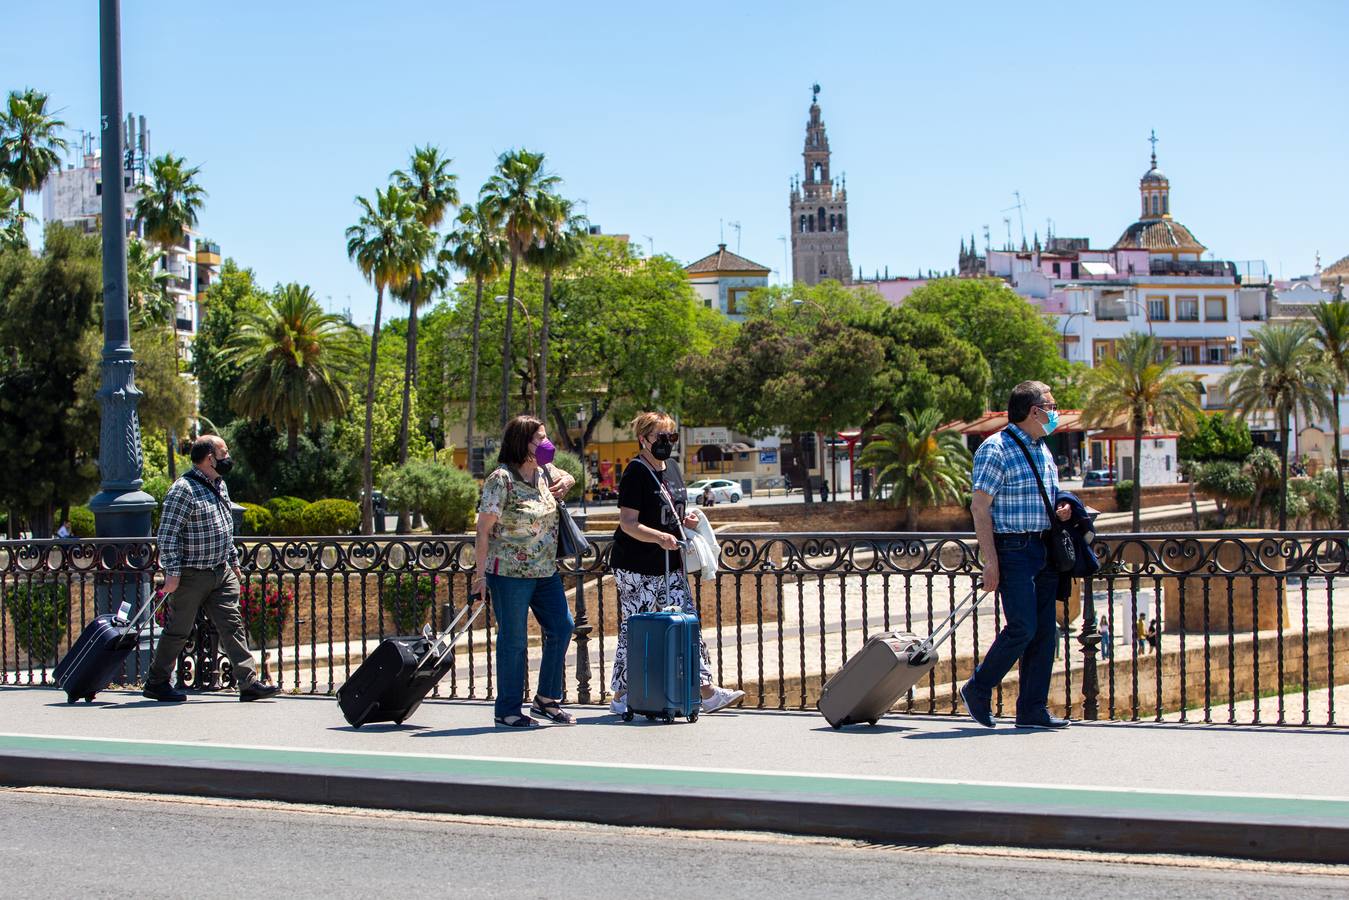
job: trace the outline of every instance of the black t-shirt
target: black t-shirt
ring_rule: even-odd
[[[633,459],[626,468],[619,485],[618,507],[638,510],[639,524],[683,538],[680,522],[673,516],[658,484],[657,476],[668,491],[680,518],[686,513],[687,493],[682,475],[674,461],[667,461],[664,471],[653,473],[641,459]],[[638,540],[625,533],[620,526],[616,531],[610,561],[610,567],[649,576],[665,575],[667,560],[662,559],[662,554],[668,554],[668,571],[677,572],[681,564],[680,551],[665,551],[657,544]]]

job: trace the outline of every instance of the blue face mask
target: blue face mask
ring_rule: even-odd
[[[1058,427],[1060,419],[1058,410],[1045,410],[1047,416],[1047,420],[1043,427],[1046,436],[1052,433]]]

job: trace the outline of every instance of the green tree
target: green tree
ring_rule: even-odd
[[[158,258],[143,241],[131,236],[127,244],[128,263],[127,268],[129,306],[133,327],[138,331],[164,325],[175,318],[174,303],[169,294],[168,286],[171,275],[167,270],[157,270]]]
[[[586,219],[574,213],[572,201],[556,196],[550,198],[545,213],[546,226],[538,241],[525,251],[526,262],[543,273],[542,313],[540,331],[538,373],[537,415],[545,420],[549,410],[548,379],[549,344],[553,298],[553,276],[579,259],[588,236]]]
[[[144,186],[135,206],[135,220],[149,239],[158,244],[163,258],[163,268],[168,271],[170,247],[185,241],[188,233],[197,223],[199,213],[207,195],[204,189],[195,181],[200,167],[188,167],[184,158],[166,154],[151,161],[149,168],[149,182]],[[168,436],[170,478],[176,477],[175,445],[177,437],[171,432]],[[176,329],[174,309],[170,303],[168,325]]]
[[[68,148],[67,141],[57,133],[65,127],[65,122],[48,111],[48,95],[30,88],[23,91],[10,91],[4,108],[0,112],[0,171],[19,192],[17,203],[19,213],[25,211],[24,194],[39,192],[53,171],[58,170],[61,162],[60,153]]]
[[[1329,414],[1328,390],[1337,377],[1322,350],[1316,344],[1313,327],[1304,321],[1286,325],[1268,325],[1255,333],[1255,345],[1251,352],[1234,361],[1231,369],[1219,382],[1228,392],[1229,402],[1234,410],[1248,418],[1259,410],[1272,410],[1279,429],[1280,443],[1279,527],[1286,530],[1289,438],[1289,420],[1295,411],[1301,411],[1309,418],[1321,414]]]
[[[1237,463],[1227,459],[1217,459],[1198,464],[1194,472],[1193,481],[1197,490],[1216,501],[1217,524],[1220,529],[1224,527],[1233,509],[1250,502],[1256,493],[1256,485],[1252,476]]]
[[[232,421],[235,415],[230,405],[232,396],[242,376],[242,369],[237,360],[228,357],[224,351],[238,330],[242,319],[251,313],[261,313],[270,296],[257,285],[253,270],[239,268],[235,260],[226,258],[219,279],[208,288],[205,316],[194,340],[190,372],[197,378],[201,414],[222,429]]]
[[[257,419],[265,418],[286,428],[288,460],[296,461],[300,431],[306,421],[315,424],[342,417],[348,409],[350,396],[348,383],[360,366],[360,344],[353,326],[340,317],[325,312],[308,287],[291,283],[279,289],[274,299],[264,303],[262,310],[243,315],[238,332],[224,353],[239,364],[244,372],[233,397],[235,411]]]
[[[1122,417],[1127,417],[1133,434],[1133,458],[1135,467],[1132,506],[1132,527],[1135,532],[1140,528],[1141,493],[1140,463],[1143,431],[1149,423],[1168,429],[1187,432],[1193,428],[1202,412],[1198,400],[1198,384],[1193,375],[1176,370],[1177,362],[1174,356],[1162,354],[1160,346],[1152,334],[1132,333],[1119,340],[1116,356],[1104,359],[1085,377],[1084,388],[1083,421],[1087,428],[1108,427]]]
[[[28,243],[24,224],[33,217],[22,210],[19,202],[22,198],[22,192],[8,183],[4,178],[0,176],[0,250],[9,249],[27,249]]]
[[[1315,305],[1311,311],[1316,323],[1314,337],[1324,353],[1331,378],[1329,382],[1331,397],[1330,405],[1336,485],[1336,501],[1338,528],[1349,529],[1349,511],[1346,507],[1343,467],[1340,463],[1341,423],[1340,400],[1349,377],[1349,303],[1345,299],[1341,284],[1332,302]]]
[[[1245,460],[1254,448],[1249,426],[1244,419],[1221,412],[1214,412],[1202,416],[1191,433],[1181,435],[1178,444],[1178,456],[1180,460],[1201,463],[1223,460],[1239,463]]]
[[[877,468],[877,484],[891,486],[890,500],[896,505],[904,504],[906,508],[906,529],[916,530],[919,514],[922,509],[947,503],[962,503],[971,485],[972,458],[959,433],[954,431],[938,431],[944,417],[935,409],[929,408],[915,414],[907,410],[900,411],[897,422],[880,424],[875,429],[875,437],[866,444],[858,460],[860,466]]]
[[[0,435],[0,503],[27,515],[37,535],[50,535],[53,511],[88,498],[99,481],[96,463],[99,421],[81,408],[78,385],[90,361],[81,337],[98,322],[102,291],[99,239],[55,224],[47,227],[42,255],[34,258],[25,248],[0,251]]]
[[[876,377],[873,408],[864,423],[864,430],[880,422],[897,421],[902,411],[933,407],[945,421],[977,418],[984,410],[991,376],[988,364],[976,346],[958,337],[939,317],[904,306],[887,306],[860,319],[857,325],[882,340],[884,348],[884,362]]]
[[[508,151],[500,156],[496,170],[484,186],[480,197],[493,211],[493,216],[502,223],[509,250],[509,275],[503,336],[502,388],[499,406],[499,426],[503,428],[509,418],[509,388],[518,263],[524,252],[546,233],[554,213],[553,191],[560,182],[559,177],[546,173],[544,154],[520,149]]]
[[[943,278],[916,289],[904,303],[916,311],[936,315],[952,329],[956,336],[977,346],[990,367],[991,376],[987,408],[1002,409],[1014,385],[1029,379],[1038,379],[1052,384],[1067,371],[1067,365],[1060,355],[1058,336],[1047,318],[999,279]]]
[[[471,459],[474,442],[474,431],[477,424],[477,404],[479,397],[479,369],[483,290],[485,281],[497,279],[505,267],[508,250],[501,228],[501,223],[492,204],[481,201],[462,208],[457,218],[457,226],[450,236],[453,263],[474,279],[474,294],[471,333],[471,358],[469,379],[466,445]]]
[[[371,534],[373,527],[372,499],[373,481],[372,458],[372,438],[376,377],[383,298],[386,290],[400,288],[415,274],[420,272],[421,263],[432,240],[431,231],[419,221],[420,210],[412,196],[394,185],[383,191],[377,191],[374,204],[362,196],[355,199],[362,212],[357,222],[346,230],[348,256],[355,262],[365,278],[376,287],[377,299],[370,346],[366,398],[365,428],[362,457],[363,462],[362,533]]]
[[[398,170],[391,174],[391,182],[411,197],[418,208],[417,220],[428,232],[440,225],[449,210],[458,206],[460,200],[457,184],[457,176],[448,170],[453,160],[443,156],[436,146],[415,147],[407,170]],[[395,297],[406,304],[409,310],[402,415],[400,429],[399,464],[407,461],[412,385],[417,376],[418,315],[421,305],[433,296],[419,266],[394,293]],[[426,244],[426,256],[435,251],[434,236]]]

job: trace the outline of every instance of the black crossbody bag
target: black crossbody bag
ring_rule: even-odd
[[[1069,533],[1056,516],[1053,504],[1049,499],[1038,468],[1025,444],[1012,432],[1006,432],[1016,443],[1023,453],[1034,476],[1050,521],[1050,529],[1045,539],[1050,563],[1058,573],[1069,573],[1075,568],[1077,560],[1076,548]]]
[[[558,551],[560,556],[567,557],[573,557],[579,560],[590,548],[590,543],[572,517],[564,500],[556,500],[559,511],[559,532]],[[551,489],[553,482],[548,472],[548,466],[540,466],[544,479]]]

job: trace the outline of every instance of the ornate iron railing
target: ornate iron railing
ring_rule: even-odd
[[[1214,532],[1099,536],[1095,546],[1104,566],[1098,575],[1079,582],[1059,608],[1060,630],[1051,699],[1056,710],[1085,718],[1337,726],[1334,686],[1349,679],[1335,652],[1349,640],[1344,580],[1349,577],[1349,533]],[[745,706],[778,709],[811,708],[825,680],[871,635],[892,629],[925,634],[973,589],[982,567],[971,534],[757,534],[724,536],[720,568],[715,579],[690,578],[717,680],[746,690]],[[267,675],[291,692],[332,693],[383,637],[427,625],[437,629],[468,601],[473,539],[467,536],[261,539],[240,543],[246,582],[254,600],[245,612],[249,632]],[[41,684],[91,616],[147,599],[158,575],[154,541],[0,542],[0,684]],[[607,570],[609,539],[598,536],[585,559],[563,563],[564,580],[576,615],[575,642],[568,661],[568,697],[579,703],[606,702],[618,621],[617,593]],[[989,600],[938,648],[942,661],[896,708],[909,713],[959,713],[958,690],[1001,628],[1001,610]],[[456,664],[439,689],[440,697],[489,698],[494,690],[493,624],[489,609],[456,651]],[[232,683],[228,663],[220,658],[210,623],[203,617],[179,664],[180,679],[190,688],[209,690]],[[125,674],[128,683],[141,678],[161,623],[151,623]],[[1015,693],[1015,672],[995,698],[998,709]],[[279,619],[264,618],[268,596],[283,610]]]

